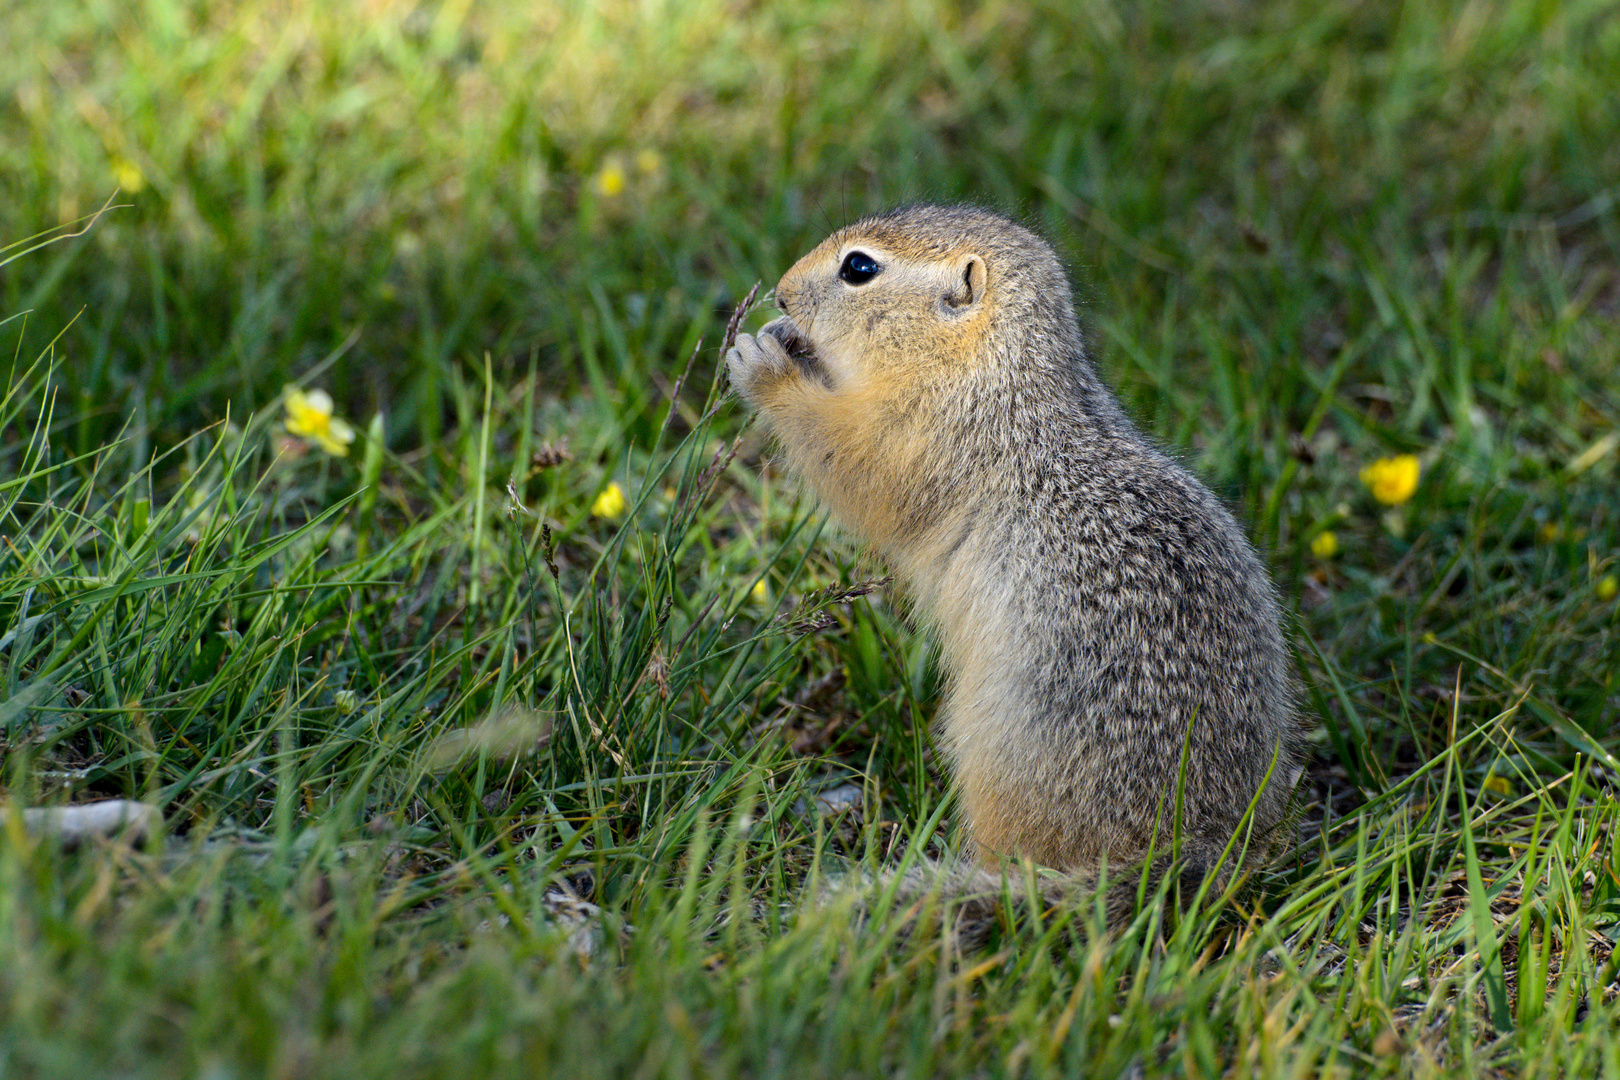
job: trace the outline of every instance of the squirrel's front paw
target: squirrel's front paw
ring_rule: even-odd
[[[758,336],[739,333],[733,346],[724,354],[730,381],[741,397],[757,405],[757,394],[771,383],[792,375],[796,365],[779,339],[766,327]]]

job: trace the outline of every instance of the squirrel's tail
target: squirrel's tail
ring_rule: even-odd
[[[1144,903],[1152,903],[1161,890],[1167,891],[1169,911],[1178,913],[1189,907],[1202,889],[1209,898],[1221,896],[1232,877],[1232,867],[1223,865],[1218,853],[1207,859],[1183,850],[1179,859],[1165,857],[1061,872],[1038,869],[1027,863],[1012,863],[999,870],[968,863],[924,863],[898,875],[867,881],[856,899],[858,919],[890,922],[902,938],[939,934],[964,952],[978,951],[1025,925],[1048,925],[1063,919],[1068,937],[1085,937],[1088,927],[1112,934],[1128,926]]]

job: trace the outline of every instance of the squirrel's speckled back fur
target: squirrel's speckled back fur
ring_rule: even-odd
[[[1212,864],[1253,807],[1245,832],[1262,839],[1281,822],[1300,766],[1302,734],[1275,590],[1261,561],[1230,513],[1208,489],[1136,429],[1087,360],[1064,268],[1042,238],[1001,216],[972,207],[915,205],[863,220],[833,234],[785,273],[774,294],[784,317],[738,342],[727,358],[733,382],[773,431],[791,467],[808,481],[849,529],[876,547],[908,583],[921,615],[937,632],[948,682],[940,722],[968,834],[981,862],[1024,856],[1044,866],[1083,873],[1105,859],[1116,869],[1169,849],[1180,796],[1179,851],[1192,868]],[[1253,862],[1266,843],[1246,845]]]

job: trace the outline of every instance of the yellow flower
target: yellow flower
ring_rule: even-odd
[[[1310,542],[1311,551],[1317,558],[1325,560],[1333,558],[1337,554],[1339,547],[1336,534],[1330,530],[1317,534]]]
[[[132,195],[138,193],[144,188],[145,178],[138,165],[121,155],[115,155],[111,163],[111,172],[121,191]]]
[[[1420,464],[1418,458],[1410,453],[1378,459],[1361,470],[1360,479],[1371,491],[1375,499],[1387,505],[1401,505],[1410,499],[1416,490],[1420,474]]]
[[[768,592],[765,581],[762,577],[754,585],[750,591],[751,598],[754,602],[762,604],[768,600]]]
[[[285,423],[286,429],[294,435],[314,440],[323,450],[335,456],[347,456],[349,445],[355,440],[355,431],[348,423],[333,415],[333,402],[329,394],[319,389],[306,392],[290,385],[286,390],[285,405],[287,416]]]
[[[1620,579],[1611,574],[1606,576],[1599,580],[1596,586],[1596,594],[1598,599],[1605,602],[1613,600],[1620,594]]]
[[[615,199],[623,193],[627,185],[627,177],[621,164],[616,160],[608,160],[594,177],[594,185],[598,194],[607,199]]]
[[[616,519],[623,515],[627,507],[627,503],[623,490],[616,481],[611,481],[594,501],[589,512],[593,517]]]

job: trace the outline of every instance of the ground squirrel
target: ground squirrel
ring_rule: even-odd
[[[908,585],[919,614],[937,635],[947,679],[939,726],[970,844],[982,865],[1023,857],[1081,880],[1106,859],[1113,879],[1170,847],[1182,767],[1180,853],[1187,872],[1202,878],[1255,807],[1235,846],[1251,864],[1284,816],[1303,752],[1289,658],[1273,583],[1233,516],[1209,490],[1136,429],[1086,357],[1065,272],[1048,243],[1015,222],[970,206],[915,205],[863,220],[834,233],[787,271],[774,290],[781,316],[754,336],[740,335],[725,357],[734,387],[768,424],[792,470],[804,477],[847,528],[875,547]]]

